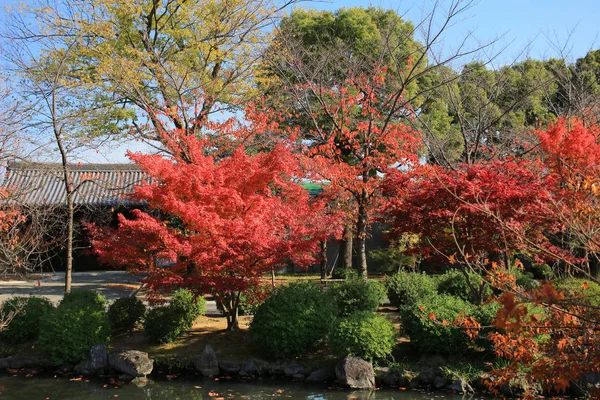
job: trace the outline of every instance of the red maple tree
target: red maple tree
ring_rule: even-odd
[[[227,314],[228,329],[236,329],[238,324],[237,315],[241,293],[257,283],[262,274],[291,262],[302,267],[315,262],[319,241],[327,238],[336,230],[333,218],[322,213],[324,200],[311,199],[309,193],[297,182],[303,175],[295,156],[284,145],[278,145],[271,151],[248,156],[243,146],[236,146],[230,155],[215,157],[205,153],[215,144],[189,135],[176,135],[171,131],[168,136],[177,138],[168,143],[173,158],[135,153],[129,155],[151,179],[135,189],[134,199],[147,203],[149,211],[133,210],[130,216],[118,215],[118,228],[91,227],[93,249],[103,262],[113,265],[125,266],[134,272],[148,274],[145,280],[152,295],[158,298],[166,291],[176,287],[186,287],[198,294],[212,292]]]
[[[311,82],[295,85],[294,91],[300,112],[307,115],[309,122],[302,127],[288,128],[283,124],[278,128],[282,136],[292,140],[302,139],[300,153],[303,157],[303,164],[311,172],[310,178],[316,181],[327,181],[329,190],[337,195],[336,202],[345,215],[345,220],[350,221],[357,239],[358,269],[363,278],[367,276],[367,256],[366,247],[367,231],[381,200],[381,182],[388,171],[418,164],[418,153],[421,143],[417,133],[406,124],[405,120],[412,115],[402,90],[390,92],[386,87],[386,69],[375,69],[371,75],[348,73],[348,77],[340,84],[331,87],[321,82]]]

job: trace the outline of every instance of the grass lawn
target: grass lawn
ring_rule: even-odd
[[[202,316],[197,319],[193,327],[173,343],[163,344],[152,343],[145,335],[143,331],[137,331],[131,334],[118,336],[111,339],[110,348],[128,348],[148,352],[151,358],[190,358],[200,354],[206,344],[210,344],[214,349],[218,358],[234,361],[244,361],[256,355],[256,350],[251,341],[248,328],[252,317],[239,316],[240,327],[239,331],[231,332],[226,331],[227,324],[225,317],[210,317]]]

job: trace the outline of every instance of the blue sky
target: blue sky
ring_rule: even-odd
[[[559,42],[563,47],[567,38],[571,34],[567,49],[570,56],[574,58],[583,57],[591,48],[600,48],[600,0],[479,0],[457,20],[457,24],[448,33],[445,40],[449,44],[458,42],[470,30],[480,42],[488,42],[499,36],[504,36],[496,48],[505,45],[509,47],[497,61],[502,63],[509,62],[531,43],[528,55],[534,58],[548,58],[558,55],[550,42]],[[331,10],[347,7],[370,5],[394,10],[414,21],[422,20],[423,10],[430,10],[433,0],[335,0],[303,3],[302,7],[310,7]]]
[[[490,52],[506,47],[500,56],[496,58],[493,66],[497,67],[511,62],[515,59],[529,57],[540,59],[560,56],[555,45],[566,46],[563,50],[571,61],[584,55],[591,49],[600,48],[600,0],[479,0],[456,20],[454,26],[445,33],[444,48],[451,48],[461,41],[471,31],[474,38],[472,46],[478,43],[488,43],[496,38],[501,37]],[[425,11],[430,10],[434,0],[334,0],[332,1],[316,1],[302,3],[301,7],[334,10],[345,7],[364,6],[374,6],[395,10],[408,19],[415,21],[421,20]],[[150,151],[150,149],[136,142],[130,142],[103,149],[87,152],[81,157],[81,161],[94,162],[127,162],[125,155],[127,149],[138,151]],[[4,5],[15,4],[17,0],[0,0],[0,6]],[[442,0],[441,3],[448,4],[449,0]]]

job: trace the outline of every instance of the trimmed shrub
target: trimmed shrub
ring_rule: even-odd
[[[90,290],[74,289],[70,293],[66,293],[60,303],[60,305],[71,305],[78,304],[79,306],[88,308],[93,310],[100,311],[106,311],[106,299],[100,294]]]
[[[144,321],[144,330],[147,336],[153,341],[159,343],[170,343],[174,341],[192,327],[195,319],[204,314],[206,305],[204,297],[194,296],[192,292],[187,289],[178,289],[173,295],[169,304],[165,306],[161,306],[153,308],[148,311]]]
[[[468,280],[464,273],[459,270],[453,269],[448,271],[439,278],[438,289],[439,293],[457,297],[477,305],[479,302],[478,294],[483,282],[482,278],[478,275],[471,272],[467,272]],[[491,288],[486,284],[483,290],[483,297],[484,299],[492,293]],[[476,292],[473,291],[469,283],[472,285]]]
[[[359,278],[358,277],[358,273],[356,270],[348,268],[339,267],[334,269],[331,275],[332,280],[333,279],[345,279],[350,280]]]
[[[204,315],[206,308],[206,300],[200,296],[195,296],[189,289],[182,288],[175,291],[169,304],[169,305],[174,313],[179,315],[185,325],[185,329],[188,329],[192,327],[194,322],[199,316]]]
[[[473,315],[473,305],[459,298],[447,295],[434,295],[419,301],[411,306],[401,309],[402,329],[410,338],[413,345],[422,352],[447,354],[454,353],[467,347],[469,340],[465,332],[460,328],[451,324],[461,312],[468,316]]]
[[[38,348],[44,353],[48,354],[55,363],[60,364],[67,362],[77,362],[87,358],[91,346],[97,344],[107,344],[110,336],[110,322],[104,309],[100,310],[97,302],[91,303],[87,300],[62,302],[58,307],[44,314],[40,321],[40,331],[38,343]],[[104,297],[100,296],[103,301]]]
[[[2,312],[5,313],[17,312],[8,326],[2,333],[2,339],[10,343],[17,344],[37,339],[40,331],[40,320],[45,314],[54,308],[52,304],[47,298],[34,296],[18,296],[5,301],[2,305]]]
[[[360,279],[356,279],[336,284],[332,287],[331,291],[337,305],[338,311],[340,316],[347,316],[356,311],[376,311],[378,306],[385,300],[385,290],[383,286],[376,281],[372,281]]]
[[[366,311],[357,311],[349,316],[339,320],[337,325],[333,330],[331,337],[331,345],[334,352],[340,356],[353,355],[369,360],[386,358],[390,355],[395,345],[396,332],[392,322],[383,316]]]
[[[330,331],[337,311],[331,295],[312,283],[302,282],[283,286],[275,290],[271,297],[258,307],[250,328],[252,340],[269,356],[277,358],[287,358],[301,355],[326,338]]]
[[[437,279],[423,273],[418,273],[401,271],[396,274],[387,277],[386,283],[389,301],[395,306],[399,307],[412,305],[418,300],[437,294]]]
[[[185,332],[187,328],[180,315],[172,312],[172,307],[168,306],[160,306],[149,309],[143,323],[145,333],[153,342],[160,343],[169,343],[173,342]]]
[[[107,314],[111,324],[112,330],[115,333],[123,333],[132,331],[137,323],[142,320],[146,312],[146,307],[142,301],[135,297],[124,297],[116,300],[109,306]]]

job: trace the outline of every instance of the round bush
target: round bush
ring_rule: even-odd
[[[340,356],[353,355],[369,360],[386,358],[390,355],[395,345],[396,331],[391,321],[384,317],[367,311],[358,311],[345,318],[340,319],[331,336],[331,345],[334,352]]]
[[[105,312],[106,308],[106,299],[100,294],[93,291],[87,290],[75,289],[70,292],[65,294],[63,298],[60,303],[60,305],[72,305],[76,304],[79,306],[88,308],[93,310]]]
[[[397,307],[410,306],[419,300],[433,295],[437,293],[437,281],[434,277],[421,273],[401,271],[396,274],[387,277],[386,284],[389,299],[392,304]]]
[[[144,330],[147,336],[155,343],[172,343],[186,331],[186,325],[180,315],[172,312],[172,307],[168,306],[160,306],[149,309],[144,320]]]
[[[132,331],[137,323],[143,319],[146,311],[146,307],[142,301],[135,297],[127,297],[123,298],[116,299],[109,307],[107,312],[111,325],[113,333],[123,333]]]
[[[56,308],[44,314],[40,322],[40,331],[38,343],[38,348],[44,353],[48,354],[55,363],[60,364],[67,362],[77,362],[87,358],[89,354],[90,346],[98,344],[107,344],[110,336],[110,323],[105,311],[92,308],[84,301],[79,302],[63,302]]]
[[[375,281],[370,281],[361,279],[357,279],[335,284],[331,290],[337,306],[338,310],[340,316],[347,316],[356,311],[376,311],[378,306],[385,301],[385,290],[382,285]]]
[[[206,305],[204,297],[194,296],[192,292],[187,289],[179,289],[173,295],[169,304],[165,306],[156,307],[149,310],[144,320],[144,330],[147,336],[153,341],[159,343],[170,343],[174,341],[192,327],[195,319],[204,314]]]
[[[421,300],[409,307],[401,309],[402,329],[410,338],[412,344],[421,352],[446,354],[455,353],[467,347],[469,339],[465,332],[459,327],[452,325],[460,313],[470,317],[473,313],[473,305],[459,298],[446,295],[435,295]]]
[[[474,304],[478,304],[480,300],[478,294],[483,282],[482,278],[478,275],[467,271],[468,279],[462,271],[454,269],[448,271],[440,277],[438,285],[438,293],[458,297]],[[484,299],[492,293],[490,286],[486,284],[483,290],[483,297]],[[471,288],[470,283],[476,291],[474,292]]]
[[[329,333],[337,311],[331,295],[312,283],[302,282],[280,287],[274,291],[273,295],[258,307],[250,328],[252,340],[269,356],[277,358],[287,358],[301,355],[326,338]]]
[[[169,305],[173,313],[178,315],[182,320],[186,330],[192,327],[194,322],[197,318],[205,313],[206,307],[206,302],[204,298],[200,296],[195,296],[189,289],[178,289],[173,295]]]
[[[345,268],[341,267],[343,268],[335,268],[332,273],[331,276],[332,279],[357,279],[358,277],[358,273],[355,269]]]
[[[47,298],[34,296],[28,297],[14,297],[6,301],[2,305],[2,312],[6,314],[16,312],[16,313],[6,329],[2,333],[2,338],[10,343],[17,344],[33,340],[38,338],[40,330],[40,320],[46,313],[53,309],[53,305]]]

